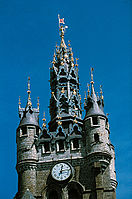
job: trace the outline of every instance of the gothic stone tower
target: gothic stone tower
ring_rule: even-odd
[[[21,108],[21,103],[19,100],[19,111],[20,123],[16,131],[17,151],[17,164],[16,168],[18,173],[18,192],[15,197],[17,199],[96,199],[116,199],[116,188],[117,184],[114,164],[115,160],[114,146],[111,144],[109,136],[110,133],[108,119],[103,110],[104,102],[102,92],[102,88],[100,88],[100,96],[96,95],[95,93],[93,77],[93,69],[91,69],[91,82],[88,86],[88,92],[85,98],[84,107],[86,111],[85,117],[82,121],[81,95],[79,93],[79,80],[77,58],[75,64],[74,61],[72,49],[69,42],[68,47],[67,47],[64,40],[64,34],[66,26],[61,25],[59,28],[61,40],[60,46],[56,46],[56,50],[54,54],[52,65],[50,69],[50,85],[51,89],[50,110],[51,119],[49,123],[49,128],[46,127],[46,120],[44,115],[42,129],[39,125],[39,100],[36,108],[33,108],[30,95],[30,78],[28,81],[28,100],[25,108]],[[59,23],[63,23],[63,19],[59,19]]]

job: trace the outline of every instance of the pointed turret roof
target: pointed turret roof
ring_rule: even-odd
[[[91,94],[90,96],[90,91],[88,87],[88,95],[85,102],[86,115],[85,117],[93,116],[102,115],[100,116],[105,116],[103,109],[104,104],[103,103],[102,98],[102,94],[100,98],[97,97],[95,91],[94,87],[93,74],[93,70],[95,69],[91,68],[91,83],[90,81],[91,85]]]
[[[20,98],[19,101],[19,117],[21,118],[19,126],[28,125],[30,125],[39,126],[39,122],[38,118],[39,112],[39,98],[38,100],[38,104],[37,102],[38,107],[37,108],[33,108],[32,105],[31,98],[30,93],[31,95],[30,84],[30,78],[28,78],[28,92],[27,90],[28,96],[27,103],[25,108],[21,108]]]
[[[27,189],[27,190],[24,194],[22,198],[23,199],[35,199],[31,192]]]

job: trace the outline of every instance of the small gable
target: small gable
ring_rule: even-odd
[[[60,127],[58,128],[58,132],[56,136],[57,137],[58,136],[65,137],[65,133],[64,135],[62,127]]]

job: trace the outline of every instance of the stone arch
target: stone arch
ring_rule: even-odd
[[[43,189],[42,194],[42,199],[64,199],[64,195],[61,187],[56,185],[56,184],[51,183],[51,179],[50,181],[50,185],[48,181],[48,185]]]
[[[67,187],[68,191],[68,199],[83,199],[83,194],[82,194],[84,189],[82,185],[79,183],[75,181],[71,181],[68,185]]]
[[[68,105],[66,96],[64,95],[65,94],[61,95],[59,102],[60,101],[61,112],[69,113],[68,112]]]
[[[53,189],[49,191],[48,196],[47,198],[50,199],[59,199],[60,198],[58,192],[54,189]]]

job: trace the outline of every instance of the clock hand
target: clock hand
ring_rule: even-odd
[[[63,173],[62,172],[63,165],[61,165],[61,169],[59,175]]]
[[[62,171],[69,171],[71,169],[62,169]]]

